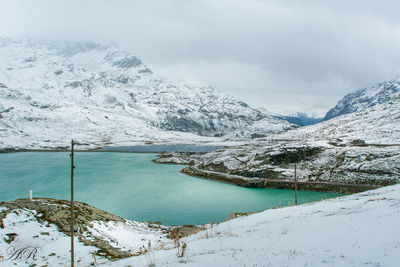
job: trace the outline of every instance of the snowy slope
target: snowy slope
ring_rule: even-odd
[[[374,86],[362,89],[347,95],[341,100],[338,103],[335,107],[328,111],[328,112],[323,120],[328,120],[335,117],[355,112],[360,112],[369,107],[376,106],[374,105],[390,102],[394,98],[399,97],[400,93],[400,80],[383,81]]]
[[[297,165],[297,180],[302,183],[299,187],[303,189],[314,190],[348,192],[357,192],[368,189],[369,186],[378,186],[400,183],[400,150],[398,146],[385,146],[381,147],[371,146],[361,147],[354,145],[337,146],[326,143],[320,143],[292,141],[273,141],[230,147],[201,155],[189,155],[187,160],[176,152],[172,157],[163,159],[158,162],[191,164],[191,166],[184,169],[183,172],[192,175],[230,182],[241,186],[252,187],[293,188],[294,166]],[[344,186],[340,189],[335,185]],[[353,187],[358,185],[360,189]]]
[[[175,140],[182,141],[209,140],[200,136],[233,138],[238,137],[249,137],[253,134],[269,134],[279,132],[292,128],[292,124],[252,108],[233,98],[218,92],[210,87],[193,86],[183,83],[172,83],[156,75],[137,58],[118,48],[115,44],[103,45],[88,43],[38,43],[28,38],[18,38],[10,39],[0,38],[0,133],[1,139],[0,148],[11,147],[35,148],[65,146],[68,139],[75,138],[91,145],[120,144],[128,142]]]
[[[327,266],[370,266],[393,267],[398,265],[400,249],[400,229],[394,225],[400,220],[400,185],[397,185],[341,198],[322,201],[315,203],[292,207],[268,210],[260,213],[222,223],[192,236],[182,239],[187,245],[185,256],[181,258],[176,256],[177,249],[156,251],[152,255],[155,266],[272,266],[285,266],[289,267],[308,266],[320,267]],[[148,266],[146,255],[135,258],[130,258],[105,266]]]
[[[397,266],[400,252],[400,229],[395,225],[400,219],[400,185],[396,185],[353,195],[297,206],[274,209],[235,219],[215,225],[207,225],[205,230],[179,240],[180,244],[187,244],[183,257],[177,257],[178,249],[172,240],[166,239],[164,234],[157,228],[146,227],[146,224],[127,221],[123,223],[110,222],[92,223],[91,231],[100,240],[109,242],[123,250],[142,251],[142,255],[127,258],[112,262],[100,256],[92,256],[99,249],[91,245],[85,246],[77,238],[76,243],[76,257],[79,261],[76,266],[88,266],[92,265],[107,266],[251,266],[313,266],[317,267],[330,266],[369,266],[392,267]],[[4,227],[0,229],[0,266],[26,266],[30,264],[56,266],[69,266],[69,252],[70,238],[60,231],[54,224],[39,220],[35,210],[24,209],[11,211],[3,220]],[[7,248],[20,247],[38,247],[36,260],[8,260]],[[12,233],[16,233],[14,241],[9,239]],[[6,207],[0,207],[0,212],[8,211]],[[150,239],[152,246],[147,246]]]
[[[370,107],[360,108],[355,112],[339,116],[329,120],[310,126],[300,128],[274,136],[277,138],[281,138],[303,140],[312,140],[316,141],[327,140],[331,140],[340,143],[347,143],[353,140],[360,139],[370,144],[380,144],[385,145],[396,144],[400,144],[400,93],[392,94],[389,101],[378,103]]]
[[[0,230],[0,266],[29,266],[34,263],[39,264],[38,266],[42,266],[46,264],[50,264],[50,266],[57,266],[62,262],[67,263],[70,259],[69,248],[70,250],[70,237],[58,231],[57,226],[50,224],[42,224],[38,222],[31,211],[19,210],[6,217],[3,221],[5,228]],[[85,246],[76,239],[76,259],[88,266],[95,259],[90,255],[96,251],[95,247]],[[28,258],[15,259],[10,257],[14,255],[13,251],[17,251],[26,247],[26,258],[31,253],[33,255]],[[6,242],[11,234],[17,234],[16,239],[9,244]],[[32,256],[36,256],[34,261]]]
[[[37,264],[35,266],[62,266],[70,262],[69,207],[69,202],[50,199],[34,199],[33,201],[25,200],[18,200],[14,202],[0,203],[0,266],[32,266],[29,264]],[[75,236],[76,266],[91,266],[91,264],[105,262],[144,253],[151,243],[151,248],[158,249],[172,246],[172,240],[168,239],[167,235],[171,227],[125,220],[119,217],[97,209],[84,203],[76,202],[75,207],[75,218],[76,232]],[[26,252],[19,257],[12,252],[26,247]],[[35,254],[36,258],[28,257],[31,253]]]

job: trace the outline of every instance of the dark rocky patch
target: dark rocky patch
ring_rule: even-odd
[[[365,147],[368,146],[365,142],[364,140],[356,139],[354,140],[353,140],[349,143],[353,146]]]
[[[18,236],[18,234],[16,233],[8,233],[6,234],[7,238],[6,237],[4,238],[5,242],[9,244],[15,240],[16,236]]]
[[[255,158],[258,160],[262,160],[265,164],[278,165],[276,166],[291,164],[300,162],[305,160],[309,160],[323,151],[322,147],[297,147],[293,148],[284,148],[281,153],[277,154],[273,154],[259,155]]]
[[[238,170],[232,171],[229,173],[236,175],[245,176],[243,177],[259,178],[278,179],[282,179],[286,178],[282,175],[281,176],[281,172],[274,171],[272,168],[262,168],[264,169],[254,170]]]
[[[117,61],[112,64],[120,68],[128,69],[133,67],[137,67],[141,65],[143,65],[142,64],[141,60],[134,56],[130,56],[132,57],[127,57]]]

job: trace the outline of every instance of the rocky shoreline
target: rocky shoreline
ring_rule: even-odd
[[[188,175],[196,177],[209,179],[232,184],[245,187],[254,188],[288,189],[293,190],[295,189],[294,181],[288,180],[279,180],[263,178],[261,179],[254,179],[236,175],[229,175],[229,174],[200,170],[194,167],[186,167],[181,172]],[[379,188],[379,186],[355,184],[350,184],[326,182],[298,181],[297,186],[298,190],[311,191],[330,192],[344,194],[352,194]]]

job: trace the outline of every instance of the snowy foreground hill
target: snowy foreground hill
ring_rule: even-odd
[[[255,134],[262,135],[281,132],[295,126],[286,121],[252,108],[240,101],[218,92],[210,87],[193,86],[185,83],[173,83],[156,75],[136,57],[119,49],[115,44],[101,45],[89,43],[39,43],[27,38],[18,38],[12,39],[0,38],[0,148],[46,148],[65,147],[73,137],[89,147],[109,145],[124,145],[154,141],[181,141],[185,142],[223,140],[227,138],[250,137]],[[224,139],[216,138],[224,135]]]
[[[400,219],[400,184],[353,195],[297,206],[273,209],[247,216],[241,217],[215,225],[205,225],[201,231],[179,239],[169,239],[168,235],[173,229],[166,227],[128,221],[92,208],[79,205],[79,212],[81,220],[79,235],[76,239],[76,254],[77,266],[217,266],[294,266],[341,266],[370,266],[393,267],[398,265],[400,250],[400,228],[395,225]],[[63,231],[59,224],[69,211],[68,203],[38,199],[29,204],[29,200],[1,204],[0,211],[1,226],[0,235],[0,266],[69,266],[69,238]],[[28,257],[16,260],[10,257],[12,248],[36,248],[35,259]],[[36,202],[41,202],[41,206],[35,206]]]

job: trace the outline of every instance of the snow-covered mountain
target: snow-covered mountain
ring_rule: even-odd
[[[367,108],[380,104],[391,101],[395,98],[400,96],[400,80],[383,81],[374,86],[365,88],[349,94],[339,101],[337,105],[333,108],[325,115],[324,120],[328,120],[342,115],[351,113],[355,112],[359,112]]]
[[[115,44],[101,45],[90,43],[50,43],[38,42],[24,38],[0,38],[0,147],[19,147],[32,148],[65,146],[72,137],[91,145],[124,144],[145,141],[180,141],[210,140],[200,136],[215,137],[224,136],[224,138],[246,137],[280,132],[295,127],[288,122],[252,108],[246,104],[211,88],[171,82],[156,75],[136,57],[118,48]]]

